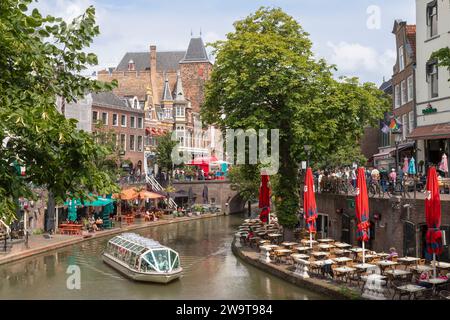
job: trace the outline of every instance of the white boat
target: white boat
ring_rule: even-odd
[[[180,277],[182,270],[178,253],[154,240],[132,233],[125,233],[114,237],[108,241],[106,248],[102,256],[103,261],[126,276],[134,280],[141,281],[163,283],[167,283]]]

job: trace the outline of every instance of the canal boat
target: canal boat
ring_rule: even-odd
[[[106,248],[102,256],[103,261],[126,276],[134,280],[139,281],[162,283],[167,283],[180,277],[182,270],[178,253],[170,248],[162,245],[158,242],[152,239],[146,238],[134,233],[125,233],[114,237],[108,241]]]

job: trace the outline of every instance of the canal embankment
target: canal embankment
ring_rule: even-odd
[[[167,217],[158,221],[146,222],[140,221],[136,223],[128,225],[124,224],[122,226],[93,233],[86,233],[82,235],[64,235],[56,234],[49,237],[45,237],[42,235],[33,235],[29,237],[28,246],[24,243],[16,244],[12,251],[6,254],[0,255],[0,265],[16,261],[53,250],[76,244],[94,239],[113,235],[119,233],[132,231],[152,227],[189,221],[214,217],[220,214],[205,213],[199,216],[185,217],[175,217],[177,218]]]
[[[331,299],[346,300],[351,300],[364,299],[358,291],[342,284],[342,285],[325,280],[312,278],[302,278],[292,270],[290,266],[286,265],[265,262],[260,259],[260,254],[252,249],[241,245],[240,241],[236,241],[236,237],[234,237],[231,245],[232,251],[235,255],[243,261],[265,272],[282,279],[299,287],[330,297]]]

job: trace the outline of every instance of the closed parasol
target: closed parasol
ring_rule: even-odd
[[[313,178],[312,169],[308,168],[306,173],[304,189],[304,196],[303,200],[304,212],[306,227],[310,235],[310,246],[312,249],[312,234],[316,232],[316,221],[318,214],[315,197],[314,182]]]
[[[259,208],[261,208],[260,219],[263,223],[267,223],[269,221],[270,207],[270,189],[268,184],[269,182],[269,176],[267,175],[261,175],[261,183],[259,191]]]
[[[408,173],[408,174],[415,175],[416,173],[415,160],[413,156],[410,160],[409,164]]]
[[[357,230],[357,240],[362,241],[363,255],[363,263],[365,263],[365,242],[369,241],[370,237],[369,209],[367,189],[365,174],[365,171],[363,167],[359,167],[357,173],[357,177],[356,200],[355,198],[356,206]]]
[[[428,171],[427,178],[425,206],[425,213],[427,226],[428,228],[426,236],[427,249],[428,253],[433,254],[434,268],[434,275],[436,278],[436,254],[440,255],[443,249],[442,244],[442,233],[440,229],[441,219],[441,206],[438,182],[436,168],[431,166]]]

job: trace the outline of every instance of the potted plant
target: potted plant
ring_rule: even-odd
[[[194,212],[197,216],[201,215],[202,211],[203,211],[203,207],[200,205],[197,204],[193,206],[193,210]]]

